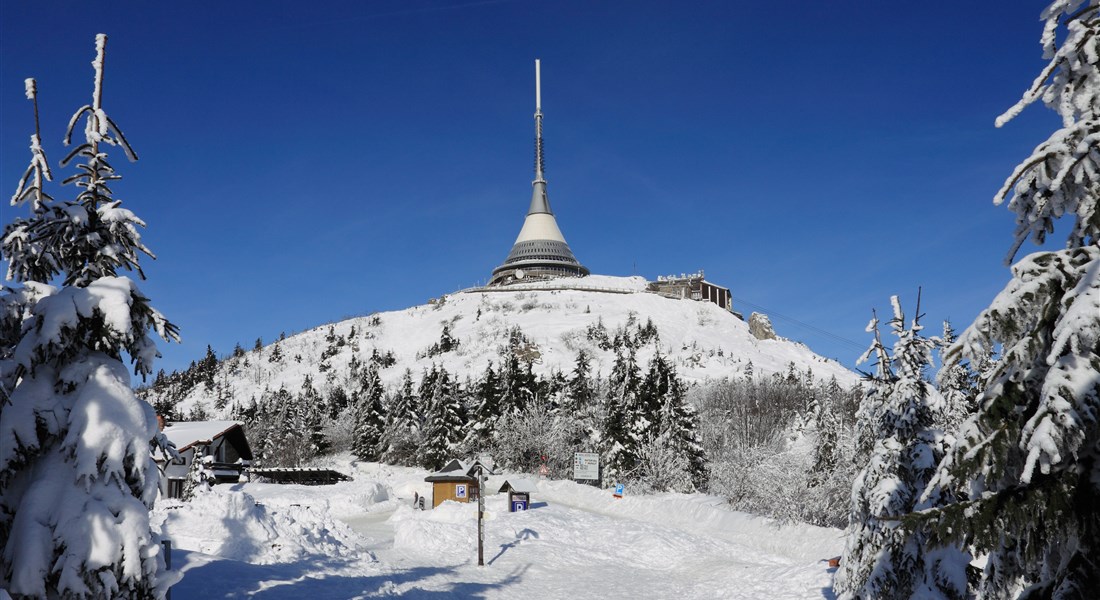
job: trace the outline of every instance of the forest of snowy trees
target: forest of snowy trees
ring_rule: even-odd
[[[715,492],[728,498],[738,508],[787,520],[837,526],[844,525],[847,492],[853,475],[848,441],[852,439],[859,391],[789,365],[785,374],[754,374],[751,365],[743,377],[687,385],[662,351],[654,323],[637,319],[610,330],[599,321],[590,329],[593,339],[616,352],[608,373],[597,373],[587,352],[579,350],[569,371],[538,376],[533,369],[539,350],[518,327],[511,329],[496,358],[477,376],[454,374],[435,362],[421,372],[403,371],[395,384],[385,387],[379,373],[396,368],[391,353],[374,350],[363,364],[353,359],[347,374],[318,381],[307,375],[299,389],[269,388],[249,399],[226,399],[222,379],[248,372],[257,360],[290,365],[297,359],[279,350],[281,341],[218,358],[212,350],[181,373],[159,373],[151,386],[138,391],[171,419],[207,419],[209,411],[244,421],[256,445],[257,462],[266,466],[299,466],[324,453],[351,450],[359,459],[435,469],[451,458],[487,453],[507,469],[532,473],[545,463],[553,477],[570,478],[574,451],[601,453],[604,481],[626,482],[635,490]],[[342,336],[329,326],[320,357],[332,356],[342,347],[368,343],[371,332],[354,326]],[[199,404],[183,415],[171,399],[185,396],[192,387],[201,385],[216,404],[209,408]],[[445,326],[431,347],[437,356],[456,350],[457,344]],[[648,349],[654,358],[640,365],[635,356]]]

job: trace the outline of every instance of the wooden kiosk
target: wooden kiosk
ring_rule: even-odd
[[[469,462],[453,459],[438,471],[426,477],[425,481],[433,484],[432,509],[447,500],[466,503],[477,500],[480,494],[477,472],[479,466],[483,466],[488,474],[492,472],[492,463],[487,459],[477,460]]]
[[[534,482],[528,479],[522,478],[512,478],[505,481],[498,491],[501,493],[506,492],[510,495],[508,500],[509,512],[527,511],[530,507],[531,501],[531,494],[536,491],[536,486]]]

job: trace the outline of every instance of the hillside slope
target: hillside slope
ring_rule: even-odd
[[[472,291],[453,294],[420,306],[351,319],[301,332],[256,350],[247,351],[219,362],[209,384],[169,388],[160,394],[175,394],[184,414],[201,402],[211,416],[226,416],[224,410],[215,410],[216,400],[245,403],[267,388],[299,391],[307,375],[321,394],[335,386],[353,389],[352,366],[365,364],[373,353],[392,357],[392,363],[380,372],[384,383],[393,386],[409,368],[416,378],[434,363],[443,366],[460,380],[479,377],[491,361],[499,366],[501,351],[508,347],[509,337],[517,328],[527,341],[525,349],[537,374],[546,376],[556,370],[571,372],[580,349],[591,355],[592,374],[607,377],[614,360],[615,333],[631,334],[651,321],[658,334],[658,344],[645,344],[638,350],[638,364],[647,364],[656,349],[670,357],[680,376],[689,383],[744,375],[750,369],[757,375],[786,372],[792,363],[797,371],[811,369],[818,380],[835,376],[843,386],[856,382],[856,374],[832,360],[820,357],[803,345],[786,340],[760,340],[752,336],[745,321],[711,303],[670,299],[644,292],[645,280],[640,277],[591,276],[586,278],[517,285],[498,291]]]

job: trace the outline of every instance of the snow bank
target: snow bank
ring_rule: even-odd
[[[568,481],[540,481],[538,491],[533,497],[595,513],[659,524],[697,534],[714,537],[755,549],[754,554],[762,551],[794,561],[810,561],[837,555],[843,548],[843,534],[841,530],[802,524],[780,525],[773,520],[729,509],[726,501],[718,497],[698,494],[658,494],[642,496],[629,496],[629,490],[622,500],[614,498],[610,490],[604,490]]]
[[[211,491],[197,494],[190,502],[161,499],[152,515],[153,528],[172,541],[175,548],[194,551],[253,564],[269,564],[295,562],[311,555],[322,555],[334,557],[350,557],[361,553],[360,538],[347,525],[333,517],[327,508],[320,510],[294,503],[292,494],[282,497],[286,500],[273,507],[257,501],[252,495],[223,486],[215,486]]]

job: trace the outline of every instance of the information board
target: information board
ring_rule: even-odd
[[[574,480],[599,480],[599,454],[595,453],[587,453],[577,452],[574,458]]]

